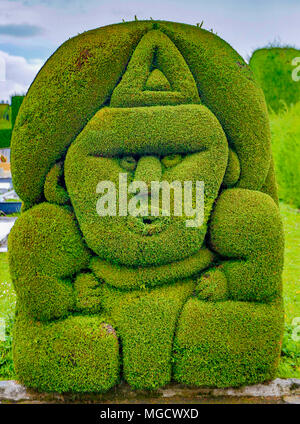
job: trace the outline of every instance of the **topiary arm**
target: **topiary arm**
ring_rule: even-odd
[[[18,305],[20,309],[25,310],[34,318],[40,320],[49,320],[63,317],[76,308],[76,293],[72,284],[73,276],[81,270],[87,268],[90,258],[90,254],[83,242],[74,215],[65,207],[43,203],[22,214],[15,224],[10,234],[8,243],[10,252],[10,269],[13,281],[18,297]]]
[[[272,198],[264,193],[242,189],[228,189],[222,193],[213,212],[210,227],[210,246],[223,257],[221,264],[216,268],[210,270],[203,275],[199,281],[197,291],[198,296],[203,299],[218,300],[229,298],[235,300],[267,302],[281,296],[281,275],[283,264],[283,250],[284,246],[282,225],[278,208]]]
[[[102,287],[98,280],[92,273],[88,272],[84,272],[77,275],[74,282],[75,298],[75,306],[76,310],[82,313],[94,314],[100,312],[102,307],[101,303]]]

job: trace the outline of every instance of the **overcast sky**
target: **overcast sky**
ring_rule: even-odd
[[[131,20],[137,15],[138,19],[161,19],[194,24],[203,20],[205,29],[212,29],[233,46],[246,60],[253,50],[273,42],[300,47],[300,0],[114,0],[0,0],[0,99],[8,100],[12,93],[25,93],[36,74],[47,58],[67,39],[84,31],[108,24]],[[3,61],[6,65],[6,77],[4,82]]]

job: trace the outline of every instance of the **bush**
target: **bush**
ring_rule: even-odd
[[[223,387],[264,381],[274,376],[279,359],[283,317],[281,293],[281,277],[283,258],[283,234],[278,207],[271,151],[268,115],[264,98],[249,67],[231,47],[215,35],[198,27],[168,22],[136,21],[93,30],[67,41],[52,55],[33,82],[18,114],[12,137],[12,166],[14,187],[24,202],[24,210],[9,235],[10,268],[18,299],[18,304],[14,334],[14,360],[18,379],[30,387],[50,391],[105,391],[119,382],[122,362],[123,377],[135,389],[155,389],[174,379],[180,383]],[[171,216],[99,216],[96,209],[101,191],[98,183],[107,181],[119,188],[119,176],[125,172],[128,178],[127,184],[142,179],[149,193],[149,183],[154,180],[192,182],[204,181],[204,216],[201,225],[188,227],[185,222],[193,213],[175,214],[171,196]],[[192,204],[199,202],[193,191]],[[125,200],[118,193],[115,200]]]
[[[12,130],[10,129],[3,129],[1,130],[0,131],[0,147],[1,149],[5,148],[9,148],[10,146],[11,134],[12,136]]]
[[[25,96],[14,95],[11,99],[11,120],[12,128],[14,128],[16,120],[18,113],[23,101]]]
[[[300,151],[300,102],[295,105],[277,114],[271,113],[270,117],[272,137],[272,145],[278,184],[278,191],[280,199],[289,204],[300,209],[300,169],[299,165]]]
[[[184,307],[175,342],[175,367],[174,372],[176,380],[186,384],[224,387],[246,385],[273,379],[279,362],[279,350],[278,341],[281,337],[282,327],[282,305],[258,304],[243,302],[200,302],[195,299],[190,299]]]
[[[249,63],[252,70],[257,80],[263,89],[267,103],[270,109],[276,112],[284,108],[286,103],[289,106],[296,103],[300,100],[300,83],[293,80],[292,73],[295,68],[292,64],[292,60],[297,57],[300,57],[300,51],[290,47],[269,47],[267,48],[259,49],[254,52]]]
[[[0,148],[9,148],[10,146],[11,138],[12,134],[12,130],[15,124],[15,121],[21,105],[23,101],[24,97],[25,96],[12,96],[11,105],[11,123],[12,129],[1,129],[0,132]]]
[[[64,175],[63,164],[60,162],[54,164],[50,170],[46,177],[44,189],[44,195],[46,200],[51,203],[60,204],[65,204],[69,202],[69,197],[65,187],[63,173]]]
[[[75,301],[73,294],[73,287],[69,277],[86,267],[89,262],[89,253],[82,240],[73,214],[67,209],[48,203],[44,203],[22,214],[16,222],[10,233],[8,242],[10,270],[19,302],[35,319],[48,320],[65,316],[72,307]]]
[[[292,336],[294,328],[292,325],[285,324],[285,330],[283,339],[282,344],[282,348],[281,359],[279,368],[278,373],[280,378],[300,378],[300,341],[295,341]]]
[[[77,316],[69,317],[62,321],[47,323],[41,328],[40,323],[33,320],[23,312],[17,314],[14,335],[14,361],[17,374],[21,381],[28,386],[42,391],[73,392],[104,392],[119,382],[119,346],[115,332],[103,323],[101,316]]]

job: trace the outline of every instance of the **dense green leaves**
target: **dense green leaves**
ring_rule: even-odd
[[[196,27],[168,22],[160,22],[144,21],[109,26],[84,33],[64,43],[40,71],[23,103],[16,122],[12,143],[12,162],[14,186],[24,202],[26,211],[17,221],[9,237],[10,267],[18,298],[14,343],[14,357],[18,378],[28,386],[49,391],[106,391],[120,380],[120,365],[122,360],[123,378],[135,388],[156,389],[174,378],[180,383],[223,387],[265,381],[273,376],[278,363],[282,328],[281,279],[283,248],[282,229],[278,210],[267,113],[263,95],[246,63],[229,45],[215,35]],[[109,181],[118,187],[120,174],[127,171],[128,183],[140,178],[149,185],[151,180],[205,181],[203,226],[190,228],[185,225],[186,216],[177,216],[171,208],[171,216],[145,223],[136,217],[118,216],[99,216],[96,209],[99,181]]]
[[[300,57],[300,51],[290,47],[268,47],[270,48],[257,49],[253,54],[250,60],[250,66],[257,80],[264,92],[267,103],[270,109],[276,112],[285,108],[285,104],[289,106],[300,101],[300,86],[299,81],[293,79],[293,72],[297,71],[296,66],[300,62],[293,62],[294,59]]]

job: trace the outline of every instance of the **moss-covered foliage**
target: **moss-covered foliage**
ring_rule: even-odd
[[[41,324],[25,314],[18,312],[16,318],[13,350],[15,369],[21,381],[28,386],[42,391],[75,392],[104,392],[118,383],[120,363],[119,356],[119,344],[114,330],[109,324],[105,324],[102,316],[74,316],[61,321],[46,323],[41,329]]]
[[[157,68],[152,71],[151,72],[146,82],[145,86],[145,90],[156,91],[171,91],[171,86],[165,75]]]
[[[137,389],[142,388],[153,389],[164,385],[171,381],[172,373],[173,341],[178,318],[184,303],[191,295],[195,284],[194,280],[186,279],[183,283],[180,279],[175,283],[158,288],[130,291],[118,290],[109,285],[104,285],[102,297],[104,309],[114,318],[118,334],[122,344],[123,366],[123,376],[130,385]]]
[[[114,91],[110,103],[112,107],[116,107],[166,105],[174,105],[188,103],[199,103],[199,96],[194,79],[184,59],[181,54],[169,38],[162,32],[158,30],[151,30],[142,39],[138,45],[128,65],[127,70],[120,83]]]
[[[260,304],[234,301],[214,302],[200,301],[193,297],[184,305],[174,344],[174,376],[177,381],[190,385],[227,387],[230,381],[230,386],[237,386],[251,384],[270,380],[274,377],[279,360],[281,331],[283,319],[282,305]]]
[[[150,288],[159,285],[171,284],[174,281],[184,279],[192,275],[198,274],[203,270],[208,268],[213,263],[215,256],[209,249],[201,249],[195,254],[180,262],[174,262],[170,268],[169,264],[160,266],[133,268],[117,265],[113,265],[96,257],[92,259],[91,267],[95,274],[95,275],[104,280],[111,286],[128,290],[137,289],[142,289],[146,287]]]
[[[227,279],[227,285],[229,293],[229,297],[235,300],[252,301],[269,301],[278,298],[281,292],[281,274],[283,266],[283,254],[284,242],[279,210],[271,197],[263,193],[242,189],[228,189],[221,194],[212,215],[210,230],[210,244],[214,251],[229,259],[221,264],[219,268],[223,271]],[[240,237],[243,232],[247,237]]]
[[[78,229],[74,215],[66,209],[47,203],[43,203],[24,213],[17,221],[9,238],[10,262],[10,269],[18,299],[23,309],[27,310],[33,318],[42,320],[64,317],[70,310],[74,309],[75,299],[73,288],[70,277],[88,265],[90,255],[84,244]]]
[[[229,149],[228,158],[228,162],[226,170],[223,181],[223,185],[227,187],[229,187],[233,186],[238,182],[240,175],[240,163],[237,154],[231,149]]]
[[[296,66],[300,66],[300,61],[293,63],[294,59],[300,57],[300,51],[294,48],[282,47],[272,47],[255,50],[251,58],[249,64],[256,78],[264,92],[268,106],[277,113],[280,109],[284,109],[286,105],[294,104],[300,101],[300,86],[299,81],[294,80],[292,77],[293,72],[297,71]]]
[[[30,387],[50,391],[96,392],[108,390],[122,378],[135,388],[154,389],[174,380],[187,384],[225,387],[264,381],[273,377],[278,363],[282,328],[281,279],[283,248],[282,228],[278,210],[267,113],[262,92],[254,80],[250,69],[233,49],[214,34],[192,26],[168,22],[138,21],[93,30],[66,41],[47,62],[32,85],[18,115],[12,143],[13,184],[26,205],[9,236],[10,268],[18,298],[14,343],[14,358],[18,379]],[[183,196],[180,215],[174,202],[176,190],[191,181],[193,209],[203,200],[204,210],[201,225],[188,226],[187,221],[195,218],[195,211],[188,209],[188,197]],[[167,217],[164,198],[151,198],[153,181],[170,183],[170,213]],[[107,204],[114,216],[109,213],[99,216],[97,209],[111,188],[117,204]],[[134,206],[139,213],[128,216],[123,204]],[[204,199],[195,189],[198,181],[204,181]],[[152,205],[161,213],[157,216],[148,215]],[[143,193],[136,204],[134,186]],[[141,209],[141,204],[146,198],[148,203]]]
[[[277,114],[273,113],[271,114],[270,118],[272,137],[272,146],[278,183],[278,190],[279,198],[285,202],[295,207],[300,208],[300,168],[299,164],[300,152],[300,123],[299,119],[300,113],[300,101],[297,104]]]
[[[77,310],[82,313],[91,314],[95,314],[101,311],[101,286],[100,286],[97,278],[91,273],[84,272],[86,273],[80,273],[76,278],[74,282],[74,286],[76,302],[75,306]]]

